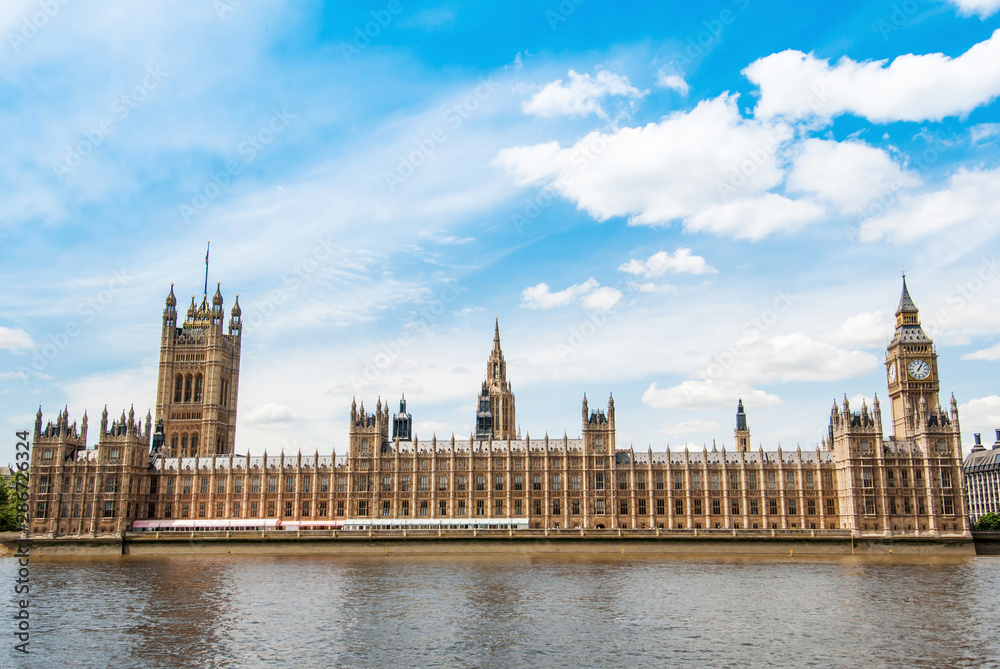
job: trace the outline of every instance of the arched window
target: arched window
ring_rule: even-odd
[[[192,456],[197,453],[199,437],[198,433],[191,434],[191,450]]]
[[[228,380],[223,380],[222,385],[222,391],[221,402],[224,406],[228,404],[228,394],[229,384]]]
[[[181,450],[180,457],[187,457],[188,436],[186,433],[181,436]]]
[[[174,402],[182,402],[182,396],[183,382],[182,375],[177,374],[175,382],[175,387]]]
[[[178,454],[178,443],[179,439],[178,434],[174,433],[171,438],[171,456],[176,457]]]
[[[195,379],[194,402],[202,402],[202,396],[203,378],[201,374],[198,374]]]
[[[185,385],[184,402],[191,402],[193,378],[191,374],[187,375]]]

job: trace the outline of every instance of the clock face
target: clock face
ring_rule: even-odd
[[[910,362],[908,366],[908,371],[911,377],[918,380],[922,380],[928,377],[930,373],[930,365],[924,360],[918,359]]]
[[[891,362],[888,367],[888,379],[890,383],[895,383],[897,375],[896,366],[895,362]]]

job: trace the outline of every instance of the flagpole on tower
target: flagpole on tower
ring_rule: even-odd
[[[208,275],[209,263],[209,258],[210,240],[207,245],[205,263],[206,266],[205,273],[204,296],[207,298]]]

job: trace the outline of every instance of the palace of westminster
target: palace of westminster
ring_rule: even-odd
[[[242,325],[238,297],[226,326],[221,291],[192,304],[181,322],[172,286],[163,314],[155,414],[138,420],[131,409],[116,419],[103,410],[96,445],[87,449],[88,419],[71,423],[67,410],[45,425],[38,409],[30,469],[28,530],[31,535],[113,535],[155,522],[193,527],[283,527],[333,529],[361,521],[376,527],[480,527],[495,521],[499,526],[557,529],[615,529],[849,530],[856,534],[969,535],[963,500],[962,454],[958,412],[954,396],[947,410],[940,405],[937,354],[922,326],[904,279],[894,333],[885,358],[893,435],[885,438],[879,399],[852,410],[846,398],[830,410],[828,434],[816,451],[752,451],[746,412],[739,400],[733,450],[638,451],[616,445],[615,403],[593,410],[583,396],[580,438],[520,438],[515,429],[515,403],[497,328],[477,406],[475,433],[466,439],[417,440],[404,399],[395,414],[379,400],[372,413],[352,402],[347,454],[237,455],[235,445]]]

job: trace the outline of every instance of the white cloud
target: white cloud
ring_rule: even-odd
[[[532,309],[549,309],[567,306],[573,303],[578,303],[590,310],[607,310],[613,307],[623,296],[621,292],[611,287],[603,287],[592,277],[583,283],[572,285],[562,291],[552,292],[547,283],[540,283],[522,290],[522,301],[521,306]]]
[[[992,442],[993,430],[1000,428],[1000,395],[991,395],[985,397],[973,399],[967,403],[959,406],[959,412],[963,430],[968,435],[977,432],[984,435],[984,441],[988,444]],[[967,443],[973,440],[966,436]]]
[[[832,332],[828,338],[832,343],[840,345],[854,345],[866,347],[872,347],[886,344],[887,334],[893,331],[893,318],[888,312],[878,311],[854,314],[846,318],[837,329]]]
[[[33,348],[34,344],[30,335],[23,330],[15,328],[8,328],[0,325],[0,350],[4,349],[14,351]]]
[[[919,185],[919,179],[915,175],[903,171],[900,167],[886,152],[859,141],[847,141],[841,142],[818,139],[808,139],[802,143],[787,181],[788,188],[793,191],[813,193],[822,200],[831,203],[844,213],[857,213],[863,211],[870,202],[894,199],[897,193],[904,189]]]
[[[291,409],[287,406],[275,403],[266,403],[251,410],[242,416],[242,419],[252,424],[259,425],[267,425],[288,423],[294,421],[296,418]]]
[[[645,279],[660,277],[667,273],[678,274],[682,273],[699,274],[708,274],[717,273],[716,269],[708,265],[705,259],[700,256],[693,255],[690,249],[681,247],[677,249],[673,255],[666,251],[660,251],[644,261],[636,259],[632,259],[618,267],[620,271],[639,276]]]
[[[783,182],[784,174],[773,154],[791,135],[788,126],[743,118],[738,111],[737,97],[728,94],[700,102],[693,110],[674,113],[663,120],[640,128],[624,128],[612,133],[592,132],[565,149],[556,142],[502,149],[494,162],[512,174],[516,185],[547,185],[601,222],[615,216],[629,216],[632,225],[666,225],[683,219],[687,228],[757,240],[775,231],[795,229],[822,216],[824,210],[816,203],[792,201],[767,191]],[[733,194],[740,199],[734,202],[727,201]]]
[[[990,347],[965,354],[960,358],[963,360],[978,360],[995,361],[1000,360],[1000,341],[998,343]]]
[[[737,384],[720,380],[687,380],[680,384],[669,388],[659,388],[657,383],[652,383],[642,396],[642,401],[650,407],[664,409],[709,409],[734,407],[741,397],[758,407],[782,405],[782,401],[779,397],[743,384]]]
[[[666,434],[678,434],[676,435],[690,434],[713,431],[720,427],[719,423],[713,421],[693,420],[676,423],[665,423],[659,432]]]
[[[975,125],[970,128],[970,141],[973,145],[990,139],[1000,135],[1000,123],[981,123]]]
[[[606,96],[617,96],[635,99],[643,97],[645,93],[631,85],[626,77],[602,70],[594,77],[587,73],[581,75],[570,69],[568,75],[570,83],[566,84],[560,79],[548,84],[529,100],[522,103],[521,108],[524,113],[545,118],[554,118],[564,116],[586,116],[592,113],[603,118],[607,116],[600,103]]]
[[[898,199],[898,205],[881,217],[863,220],[858,237],[863,241],[875,241],[886,238],[896,243],[911,243],[935,232],[960,225],[973,224],[995,228],[1000,222],[1000,168],[983,171],[962,169],[950,177],[947,189],[919,194],[901,194]]]
[[[660,87],[672,89],[677,91],[683,96],[687,96],[689,92],[689,86],[685,80],[680,75],[674,74],[667,74],[662,71],[658,73],[657,82]]]
[[[615,288],[605,286],[597,289],[582,298],[581,303],[587,310],[600,310],[607,311],[614,307],[624,295]]]
[[[26,379],[29,375],[23,371],[11,371],[7,372],[0,373],[0,380],[12,379],[14,378],[22,380]]]
[[[941,120],[946,117],[962,115],[1000,96],[1000,31],[996,31],[989,39],[973,46],[955,59],[939,53],[921,55],[907,54],[899,56],[888,65],[886,60],[857,62],[845,57],[832,66],[826,60],[795,50],[788,50],[761,58],[742,71],[760,90],[760,100],[755,109],[755,117],[763,119],[775,117],[828,119],[847,113],[864,117],[874,122]]]
[[[825,211],[821,205],[808,200],[792,200],[774,193],[766,193],[757,197],[713,205],[695,214],[686,220],[685,227],[690,231],[710,232],[717,235],[729,235],[739,239],[759,240],[773,233],[795,231],[810,223],[818,221],[825,215]]]
[[[981,19],[987,18],[998,11],[1000,8],[1000,0],[948,0],[959,9],[959,13],[964,16],[976,15]]]
[[[869,353],[842,348],[811,338],[800,331],[750,343],[734,354],[732,361],[727,367],[723,366],[722,375],[735,381],[750,383],[774,383],[831,381],[860,376],[871,372],[878,365],[878,359]],[[714,371],[715,367],[709,366],[707,370]]]
[[[428,441],[434,436],[441,438],[447,435],[448,437],[456,431],[450,424],[437,421],[421,421],[414,424],[413,434],[423,441]]]

